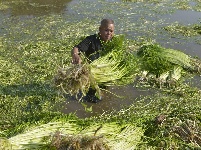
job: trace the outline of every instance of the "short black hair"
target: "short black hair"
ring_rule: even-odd
[[[101,22],[101,26],[104,26],[110,24],[114,24],[114,21],[111,19],[103,19]]]

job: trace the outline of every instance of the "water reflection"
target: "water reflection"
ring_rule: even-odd
[[[20,16],[27,15],[36,16],[47,15],[51,13],[61,13],[64,11],[65,11],[67,3],[71,2],[73,0],[26,0],[15,2],[14,2],[11,0],[10,0],[5,3],[9,6],[7,10],[10,14],[10,15],[15,16]]]

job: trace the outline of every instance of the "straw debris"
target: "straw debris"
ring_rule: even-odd
[[[61,132],[57,132],[52,136],[52,140],[50,145],[58,150],[92,150],[109,150],[109,148],[106,143],[107,142],[104,142],[103,136],[92,136],[74,135],[62,134]]]
[[[56,86],[61,88],[64,93],[70,93],[71,95],[75,95],[77,96],[81,91],[83,95],[86,95],[87,91],[88,91],[90,86],[93,85],[93,87],[97,88],[98,90],[98,87],[95,82],[92,75],[91,74],[90,67],[86,64],[71,64],[63,68],[60,67],[57,71],[57,73],[54,78],[54,83]]]

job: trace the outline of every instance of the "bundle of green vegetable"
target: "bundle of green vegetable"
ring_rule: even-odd
[[[139,143],[144,133],[143,129],[133,124],[120,125],[116,122],[100,124],[92,124],[83,129],[80,125],[72,121],[66,122],[52,122],[38,126],[29,130],[25,132],[12,137],[8,139],[4,138],[0,138],[0,145],[4,144],[1,149],[6,149],[10,150],[12,146],[12,150],[19,150],[46,149],[54,149],[58,148],[69,149],[76,149],[75,143],[76,145],[81,147],[77,148],[78,149],[94,150],[93,146],[104,146],[103,149],[122,149],[126,150],[135,149]],[[95,141],[96,139],[96,143],[94,143]],[[80,142],[86,142],[85,143]]]
[[[119,86],[128,84],[133,82],[135,78],[135,76],[138,72],[138,58],[134,55],[126,50],[122,45],[124,44],[119,40],[114,40],[111,42],[106,43],[105,48],[106,53],[101,53],[102,57],[101,57],[90,63],[86,62],[88,61],[83,61],[82,65],[77,65],[71,64],[64,68],[59,68],[54,80],[55,85],[61,87],[62,90],[72,95],[76,95],[80,92],[81,92],[85,95],[89,88],[90,87],[94,88],[97,92],[97,96],[100,96],[100,90],[99,85],[103,85],[108,86],[114,85]],[[82,54],[82,60],[86,60]],[[115,45],[116,42],[116,47]]]
[[[138,72],[138,60],[136,56],[131,53],[124,50],[112,50],[114,51],[110,52],[106,55],[94,61],[90,64],[91,70],[91,72],[95,79],[98,84],[103,84],[108,86],[113,85],[117,85],[117,86],[121,85],[125,85],[130,83],[133,82],[135,76]]]
[[[175,50],[171,49],[166,49],[156,44],[151,44],[147,45],[143,45],[139,50],[138,53],[137,53],[141,60],[142,68],[143,69],[149,71],[149,72],[154,74],[158,76],[157,77],[161,75],[163,73],[170,70],[176,65],[178,65],[187,68],[191,67],[190,62],[190,57],[182,52],[180,51]]]
[[[159,82],[159,84],[164,83],[175,81],[179,80],[182,75],[182,71],[184,71],[189,72],[187,71],[199,72],[200,68],[201,61],[198,59],[192,58],[188,55],[178,50],[164,48],[157,44],[145,44],[147,45],[142,45],[137,54],[139,56],[141,63],[141,69],[146,72],[147,77],[148,75],[152,77],[153,80],[153,77],[155,81]]]

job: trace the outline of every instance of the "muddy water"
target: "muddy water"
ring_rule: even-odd
[[[148,89],[139,89],[137,88],[133,85],[127,85],[129,86],[119,87],[109,87],[106,89],[110,92],[104,91],[102,91],[102,99],[101,101],[97,103],[87,102],[82,103],[77,101],[76,99],[72,97],[68,97],[66,103],[65,102],[66,107],[64,108],[63,112],[67,113],[71,113],[73,112],[78,116],[82,118],[86,117],[93,116],[100,114],[108,113],[114,110],[119,110],[123,108],[125,108],[132,104],[138,98],[142,95],[144,96],[149,94],[154,93],[154,90]]]
[[[0,34],[6,34],[3,29],[6,26],[3,26],[1,20],[7,18],[12,17],[11,23],[15,26],[15,20],[19,21],[24,22],[29,19],[35,18],[46,15],[51,15],[58,14],[63,15],[66,20],[70,19],[76,21],[81,19],[86,18],[90,21],[94,20],[98,22],[104,17],[109,17],[114,19],[117,24],[116,29],[118,33],[124,34],[130,38],[134,38],[138,36],[148,36],[145,32],[149,32],[149,36],[166,47],[182,50],[187,53],[191,55],[201,57],[201,46],[193,40],[189,40],[187,41],[184,39],[173,38],[166,34],[160,33],[157,31],[157,27],[152,28],[155,24],[159,26],[177,21],[184,24],[200,23],[201,17],[201,12],[191,11],[178,10],[173,13],[168,13],[163,15],[155,13],[153,10],[149,10],[148,7],[144,7],[143,3],[127,3],[121,4],[120,0],[97,1],[89,0],[81,0],[83,1],[75,0],[26,0],[18,2],[6,0],[11,3],[9,3],[9,8],[0,10],[0,23],[1,29]],[[138,98],[142,95],[148,95],[155,92],[148,89],[144,90],[136,88],[132,85],[123,87],[109,87],[108,90],[113,93],[119,96],[118,97],[108,92],[104,92],[102,101],[96,104],[92,103],[84,103],[84,104],[77,102],[73,97],[68,97],[65,104],[65,109],[61,112],[68,113],[74,113],[80,117],[84,117],[93,116],[97,114],[100,114],[114,110],[118,110],[131,104]],[[166,9],[166,7],[162,7],[162,9]],[[197,37],[199,41],[201,37]],[[156,31],[156,35],[151,33],[155,33]]]

